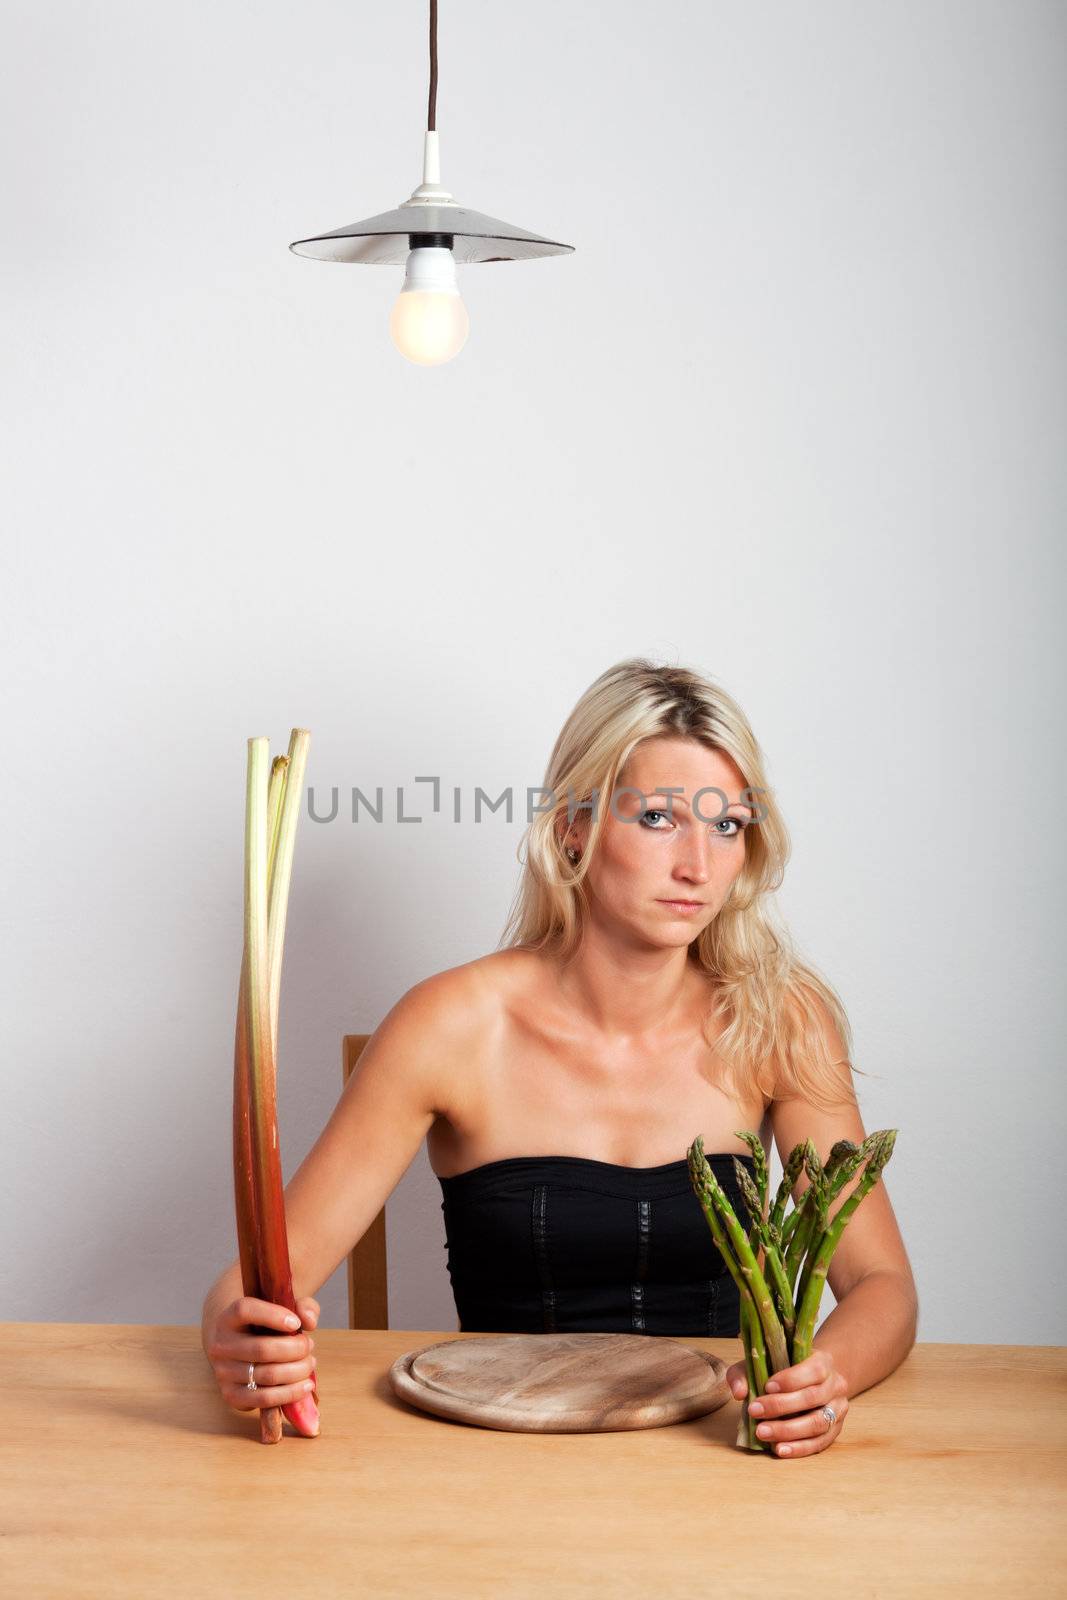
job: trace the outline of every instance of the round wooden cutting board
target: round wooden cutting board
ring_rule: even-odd
[[[613,1431],[658,1427],[708,1414],[730,1399],[724,1361],[667,1337],[630,1334],[571,1333],[492,1335],[444,1341],[401,1355],[390,1368],[390,1382],[397,1395],[429,1413],[479,1426],[510,1431],[565,1432]]]

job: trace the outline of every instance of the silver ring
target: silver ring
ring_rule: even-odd
[[[827,1418],[828,1424],[828,1428],[832,1428],[838,1419],[832,1405],[826,1404],[821,1410],[821,1414]]]
[[[249,1378],[245,1387],[249,1390],[255,1391],[258,1387],[255,1381],[254,1374],[254,1363],[249,1363]]]

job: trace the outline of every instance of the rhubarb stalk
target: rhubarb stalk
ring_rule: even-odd
[[[277,757],[268,775],[269,741],[263,737],[248,739],[245,820],[245,900],[244,939],[235,1041],[233,1145],[237,1223],[243,1292],[299,1313],[294,1296],[287,1241],[276,1106],[277,1029],[284,930],[296,829],[310,734],[305,729],[293,729],[288,757]],[[261,1441],[274,1444],[281,1439],[283,1414],[302,1435],[318,1433],[317,1388],[284,1408],[268,1407],[261,1409]],[[274,1336],[277,1330],[254,1327],[253,1332]]]

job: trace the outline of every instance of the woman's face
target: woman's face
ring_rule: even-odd
[[[633,753],[617,784],[613,808],[609,796],[600,795],[598,804],[605,823],[585,879],[594,917],[658,946],[687,946],[714,920],[745,861],[745,827],[751,825],[752,805],[741,800],[745,779],[732,759],[691,739],[662,736],[644,741]],[[584,849],[588,824],[580,812],[568,838]]]

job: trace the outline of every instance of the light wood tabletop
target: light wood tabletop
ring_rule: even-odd
[[[425,1414],[393,1395],[387,1371],[398,1355],[444,1339],[478,1337],[451,1332],[316,1330],[322,1433],[312,1441],[286,1431],[276,1446],[260,1444],[258,1413],[239,1414],[223,1402],[193,1326],[3,1323],[7,1398],[0,1525],[4,1593],[20,1597],[264,1597],[403,1596],[405,1600],[667,1600],[699,1594],[803,1600],[811,1596],[1066,1595],[1064,1516],[1067,1350],[1061,1347],[918,1344],[895,1374],[854,1399],[839,1441],[818,1455],[786,1461],[736,1448],[737,1401],[687,1423],[627,1432],[540,1434],[491,1430]],[[737,1361],[740,1341],[688,1338],[681,1343]]]

